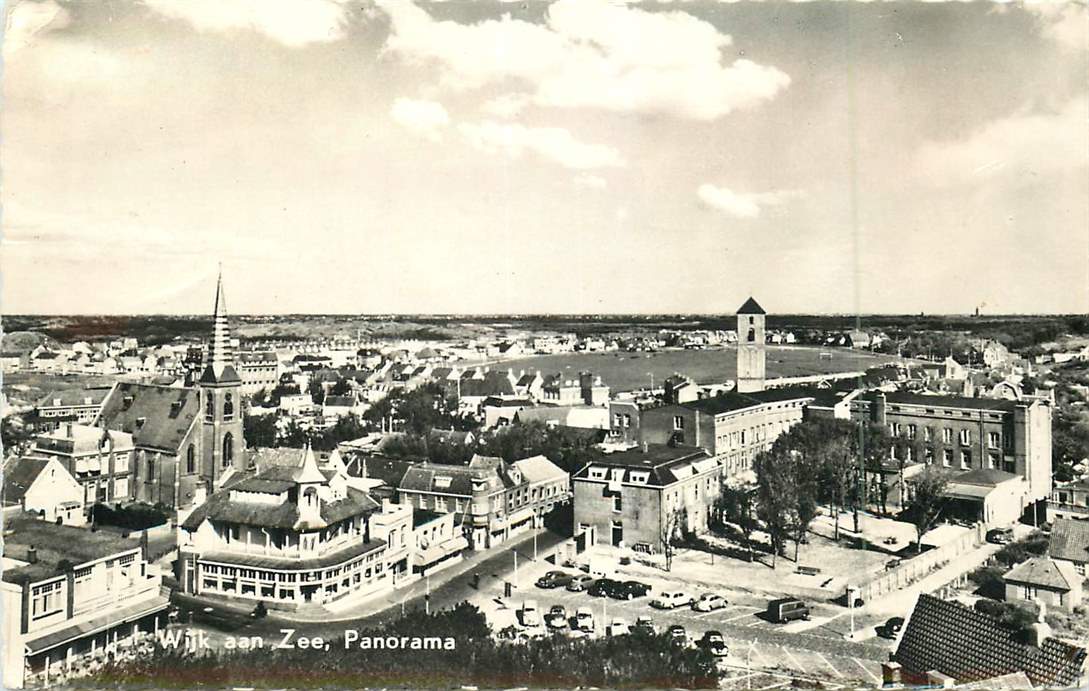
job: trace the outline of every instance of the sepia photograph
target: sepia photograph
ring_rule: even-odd
[[[7,0],[2,6],[0,122],[0,680],[4,689],[821,689],[1072,689],[1089,687],[1089,11],[1086,0]]]

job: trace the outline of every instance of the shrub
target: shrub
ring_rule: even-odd
[[[93,522],[138,531],[164,524],[168,521],[169,516],[163,509],[143,504],[132,504],[115,509],[105,504],[97,504],[92,507],[91,516]]]
[[[1002,576],[1006,569],[992,564],[991,566],[982,566],[972,571],[968,576],[969,580],[977,586],[978,593],[986,597],[994,599],[1002,599],[1004,592],[1004,584]]]

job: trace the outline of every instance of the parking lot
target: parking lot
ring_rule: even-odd
[[[859,643],[844,640],[840,629],[846,609],[825,603],[811,603],[814,618],[808,622],[775,623],[766,618],[767,599],[754,594],[723,589],[719,592],[729,601],[725,607],[709,612],[698,612],[686,606],[664,611],[649,605],[670,584],[654,583],[650,594],[630,600],[618,600],[606,596],[594,597],[584,591],[572,592],[563,587],[545,589],[532,585],[538,576],[556,567],[544,564],[523,575],[522,584],[508,597],[504,597],[500,584],[484,585],[476,601],[486,613],[497,631],[512,625],[522,629],[518,614],[525,601],[534,601],[542,617],[555,605],[563,605],[569,618],[581,607],[589,607],[594,615],[594,636],[605,636],[607,625],[619,617],[631,626],[641,617],[650,617],[658,632],[676,624],[683,626],[692,642],[710,630],[718,630],[725,638],[731,653],[722,661],[733,681],[740,674],[770,672],[759,679],[749,677],[733,688],[748,688],[748,679],[753,680],[753,690],[774,684],[786,686],[795,675],[821,679],[829,689],[829,682],[853,686],[880,684],[880,662],[887,660],[890,644],[880,639]],[[833,617],[834,626],[820,623]],[[697,597],[704,591],[685,591]],[[578,573],[571,569],[562,569],[568,573]]]

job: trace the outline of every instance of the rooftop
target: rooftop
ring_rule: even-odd
[[[19,514],[4,518],[4,557],[26,562],[29,548],[33,545],[37,554],[37,563],[3,569],[3,580],[12,583],[22,583],[42,580],[58,574],[58,565],[65,560],[76,565],[140,548],[138,538],[124,538],[116,533],[101,530],[97,531],[41,521],[27,514]]]
[[[1070,519],[1056,518],[1053,524],[1049,544],[1048,555],[1053,558],[1083,563],[1089,562],[1089,522]]]
[[[197,389],[169,387],[123,382],[117,384],[105,401],[98,420],[103,427],[132,434],[135,446],[166,450],[178,454],[180,445],[199,414],[199,395]],[[241,413],[241,400],[235,404]]]
[[[737,310],[737,314],[754,314],[763,315],[767,312],[757,303],[753,297],[749,297],[743,305]]]
[[[892,404],[912,405],[939,408],[955,408],[975,410],[989,410],[999,412],[1011,412],[1017,407],[1017,402],[1003,399],[971,398],[960,396],[928,395],[905,391],[898,391],[885,394],[887,403]],[[869,392],[859,398],[872,403],[881,392]]]
[[[1038,557],[1030,559],[1018,565],[1002,576],[1004,581],[1022,583],[1039,586],[1054,590],[1069,591],[1074,583],[1071,579],[1077,577],[1069,563],[1061,565],[1049,558]]]
[[[795,400],[812,399],[816,397],[813,390],[807,388],[793,387],[767,389],[763,391],[747,393],[728,392],[723,394],[676,405],[702,412],[710,415],[714,415],[746,409],[768,404]]]

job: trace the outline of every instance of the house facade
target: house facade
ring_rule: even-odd
[[[81,487],[80,507],[89,507],[97,503],[121,503],[135,499],[136,486],[134,482],[136,453],[132,435],[118,431],[104,430],[94,426],[66,423],[55,431],[37,436],[30,454],[36,457],[56,460]]]
[[[22,511],[48,522],[79,526],[85,524],[85,488],[77,481],[60,461],[54,458],[21,457],[15,459],[4,467],[4,479],[2,503],[4,507],[18,506]]]

